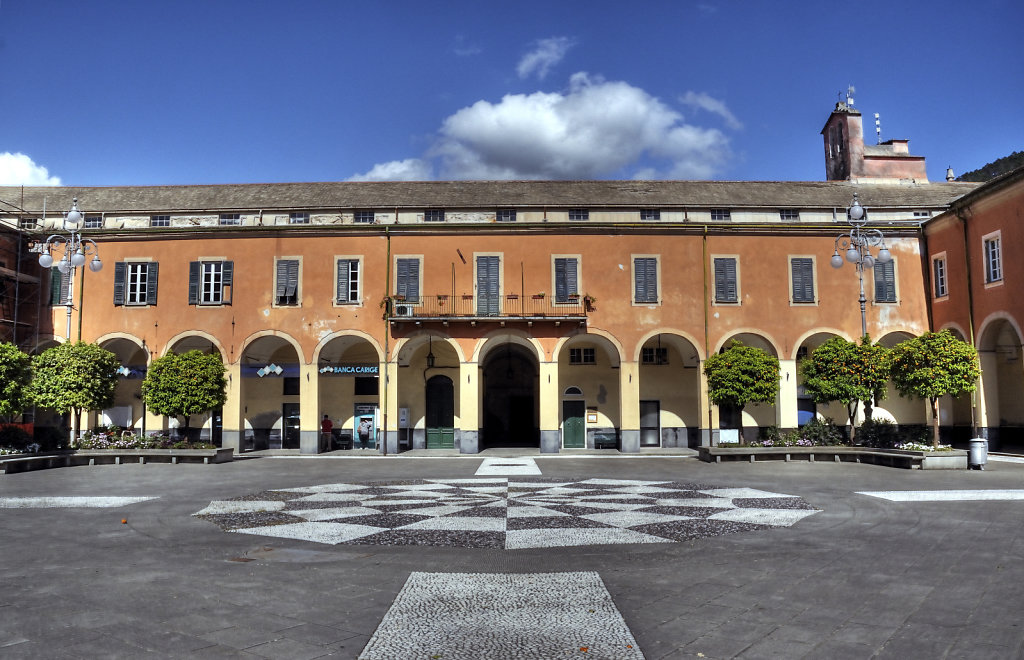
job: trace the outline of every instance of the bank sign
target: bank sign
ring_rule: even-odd
[[[325,366],[320,368],[319,373],[332,375],[355,376],[377,376],[379,372],[379,365],[338,365],[336,366]]]

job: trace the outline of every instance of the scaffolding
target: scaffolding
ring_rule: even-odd
[[[38,342],[43,299],[43,276],[35,254],[30,250],[34,242],[26,231],[35,228],[36,220],[13,205],[0,200],[0,341],[12,343],[26,352],[32,352]]]

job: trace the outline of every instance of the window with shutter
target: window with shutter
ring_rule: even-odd
[[[579,295],[578,282],[578,259],[574,258],[555,258],[554,262],[555,274],[555,302],[560,303],[566,303],[574,301],[570,297]]]
[[[415,303],[419,303],[420,291],[419,283],[420,273],[420,258],[398,258],[396,265],[396,286],[395,293],[396,297],[406,302]]]
[[[299,260],[295,259],[279,259],[276,263],[276,295],[275,299],[277,305],[293,306],[298,304]]]
[[[875,302],[882,303],[896,303],[895,261],[891,260],[884,264],[876,261],[874,268]]]
[[[808,257],[793,257],[791,261],[792,287],[792,301],[795,303],[815,303],[814,286],[814,268],[813,259]]]
[[[360,301],[359,293],[360,280],[359,273],[359,259],[337,259],[337,275],[336,302],[339,304],[354,304]]]
[[[634,303],[658,303],[657,261],[657,257],[636,257],[634,261]]]
[[[71,299],[71,289],[70,272],[66,274],[61,272],[56,266],[51,268],[51,289],[50,304],[54,306],[68,304]]]
[[[713,259],[714,275],[715,297],[715,303],[734,303],[738,302],[738,284],[737,277],[736,258],[730,257],[721,257]]]
[[[476,260],[477,274],[477,314],[481,316],[497,316],[500,312],[501,307],[500,292],[500,260],[498,256],[478,256]]]
[[[204,305],[230,305],[233,294],[233,261],[197,261],[190,262],[189,273],[189,304]]]

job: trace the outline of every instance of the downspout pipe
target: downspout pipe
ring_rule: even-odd
[[[391,307],[390,295],[391,287],[391,240],[389,226],[384,227],[386,246],[386,287],[385,291],[384,324],[385,335],[384,339],[385,357],[385,368],[383,376],[383,442],[381,442],[381,453],[386,457],[388,449],[388,416],[389,372],[388,366],[390,362],[389,335],[390,337]]]
[[[967,223],[969,208],[966,212],[964,208],[957,208],[955,212],[962,229],[965,272],[968,303],[967,307],[968,319],[968,340],[973,347],[977,348],[975,335],[974,302],[970,254],[969,235]],[[988,428],[977,428],[977,390],[972,392],[971,423],[973,433],[972,437],[988,439]]]

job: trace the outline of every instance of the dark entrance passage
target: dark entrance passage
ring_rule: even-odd
[[[446,376],[438,375],[429,379],[426,388],[426,449],[454,449],[454,390],[452,380]]]
[[[535,360],[523,349],[510,343],[490,354],[485,362],[483,372],[483,424],[480,449],[499,447],[540,447],[537,389],[538,369]]]

